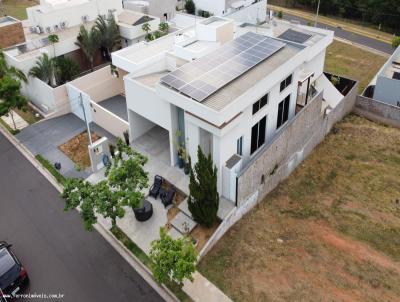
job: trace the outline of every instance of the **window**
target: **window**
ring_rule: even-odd
[[[252,154],[257,150],[265,143],[266,129],[266,116],[264,116],[259,122],[252,127],[251,136],[251,154]]]
[[[253,115],[259,111],[262,108],[266,105],[268,104],[268,94],[266,94],[259,100],[253,104],[253,108],[252,113]]]
[[[243,136],[241,136],[237,141],[237,154],[241,156],[243,155],[243,149],[242,151],[243,145]]]
[[[277,129],[281,127],[288,119],[289,110],[290,100],[290,95],[288,95],[284,100],[279,103],[278,108],[277,125]]]
[[[292,82],[292,75],[289,75],[287,78],[280,83],[280,92],[281,92],[287,88]]]

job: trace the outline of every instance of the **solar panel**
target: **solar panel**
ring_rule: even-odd
[[[175,89],[196,101],[201,102],[219,89],[244,73],[248,70],[269,57],[284,47],[285,43],[273,39],[269,37],[249,32],[227,43],[217,50],[188,64],[183,65],[182,67],[162,77],[161,82]]]
[[[280,35],[279,34],[278,38],[285,40],[291,41],[296,43],[300,43],[301,44],[305,42],[313,36],[309,34],[307,34],[290,29],[288,29]]]

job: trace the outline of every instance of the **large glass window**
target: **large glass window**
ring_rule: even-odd
[[[251,138],[251,154],[252,154],[257,150],[265,143],[266,131],[266,116],[264,116],[259,122],[252,127]]]
[[[279,103],[278,108],[277,125],[277,129],[281,127],[288,119],[290,103],[290,95],[288,95],[284,100]]]
[[[287,78],[280,83],[280,92],[281,92],[287,88],[292,82],[292,75],[289,75]]]

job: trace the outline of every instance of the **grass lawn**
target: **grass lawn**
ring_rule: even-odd
[[[338,130],[328,136],[293,174],[273,191],[254,209],[233,227],[201,262],[198,270],[236,301],[399,301],[400,289],[400,143],[400,130],[376,124],[351,114],[336,126]]]
[[[364,50],[360,48],[339,41],[335,41],[327,48],[325,64],[325,71],[331,73],[350,78],[360,81],[359,92],[362,92],[384,63],[386,62],[387,58]]]
[[[3,0],[3,6],[4,12],[6,15],[10,15],[20,20],[23,20],[27,18],[26,9],[28,7],[36,5],[39,3],[39,0]]]

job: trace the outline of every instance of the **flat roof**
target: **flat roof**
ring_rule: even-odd
[[[201,104],[213,109],[213,110],[220,111],[244,93],[253,87],[255,83],[256,83],[263,79],[284,63],[301,51],[302,48],[289,44],[287,45],[267,59],[261,62],[242,75],[232,81],[204,100]]]
[[[129,10],[123,10],[117,17],[118,23],[119,23],[130,26],[136,26],[140,25],[140,26],[146,22],[147,22],[151,21],[155,19],[155,17],[137,12]]]

